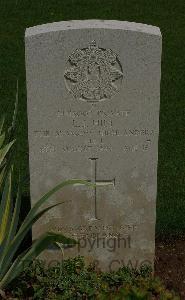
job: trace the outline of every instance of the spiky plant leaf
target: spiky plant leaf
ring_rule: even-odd
[[[0,280],[0,290],[2,290],[17,276],[14,276],[16,272],[17,271],[14,271],[17,267],[23,258],[27,251],[25,251],[21,253],[14,261],[10,266],[6,274],[4,275],[6,276],[2,276]]]
[[[59,234],[52,232],[46,232],[46,233],[42,235],[39,239],[35,241],[30,249],[19,256],[17,258],[12,265],[4,277],[0,282],[0,288],[2,289],[8,284],[16,277],[22,272],[25,265],[30,262],[37,257],[46,249],[52,244],[57,243],[61,243],[71,245],[75,245],[76,243],[75,239],[68,238],[61,234]]]
[[[6,171],[6,167],[4,166],[0,172],[0,194],[2,189],[2,188],[4,180],[5,180]]]
[[[1,116],[3,117],[0,119],[0,136],[3,132],[3,129],[5,120],[5,116]]]
[[[8,129],[9,137],[10,139],[14,136],[16,127],[17,116],[18,110],[18,102],[19,94],[19,90],[18,79],[17,81],[16,97],[16,98],[14,106],[14,110],[12,120],[11,126]]]
[[[24,238],[27,233],[37,220],[41,218],[41,216],[54,207],[64,202],[62,202],[48,207],[38,212],[39,209],[51,196],[63,187],[67,186],[68,185],[80,184],[81,185],[94,186],[94,184],[87,182],[88,181],[73,179],[75,180],[68,180],[61,183],[54,188],[43,196],[35,205],[30,211],[25,219],[22,224],[16,235],[8,247],[6,251],[6,255],[4,256],[2,261],[0,261],[0,266],[1,272],[0,276],[5,274],[17,250]]]
[[[0,137],[0,149],[1,149],[5,140],[5,132],[1,134]]]
[[[8,174],[5,184],[1,201],[0,208],[0,245],[1,245],[3,241],[7,236],[7,235],[9,228],[8,228],[10,224],[11,218],[12,203],[11,194],[12,186],[11,188],[12,182],[12,169],[11,169]]]
[[[19,220],[19,217],[21,205],[21,190],[20,179],[20,175],[19,177],[19,182],[17,192],[15,204],[14,208],[11,222],[10,227],[10,228],[6,243],[9,244],[13,239],[16,233]]]
[[[56,206],[60,205],[62,203],[57,203],[57,204],[49,206],[38,213],[34,218],[34,219],[30,221],[24,229],[23,231],[18,231],[14,238],[8,245],[5,243],[4,249],[3,253],[0,258],[0,282],[2,278],[3,278],[10,266],[13,258],[21,243],[30,229],[36,221],[48,211]]]
[[[61,189],[66,186],[73,185],[84,185],[94,187],[94,184],[86,181],[85,180],[71,179],[73,180],[68,180],[64,181],[56,186],[51,190],[44,195],[41,199],[39,199],[30,211],[27,216],[25,220],[25,222],[30,221],[28,220],[32,219],[35,214],[44,203],[54,194]],[[21,225],[24,226],[24,223]]]
[[[6,156],[10,150],[12,146],[15,142],[15,140],[13,140],[13,141],[6,145],[2,148],[0,150],[0,168],[2,167],[4,160]]]

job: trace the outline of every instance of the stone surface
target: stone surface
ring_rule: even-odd
[[[65,250],[65,258],[83,254],[88,262],[94,262],[104,270],[112,270],[124,265],[138,267],[145,262],[153,264],[155,249],[155,231],[159,118],[161,51],[161,36],[159,28],[147,25],[117,21],[108,21],[88,20],[86,21],[68,21],[37,26],[26,30],[26,66],[28,105],[29,145],[31,192],[31,198],[33,204],[45,193],[61,181],[73,178],[86,179],[97,184],[96,189],[82,186],[74,186],[65,188],[50,199],[49,204],[64,200],[64,204],[47,213],[34,227],[33,236],[35,238],[45,231],[52,230],[64,233],[79,240],[79,246]],[[49,250],[44,253],[47,259],[59,259],[63,256],[55,250]]]

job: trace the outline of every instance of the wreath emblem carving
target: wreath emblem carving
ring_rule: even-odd
[[[97,46],[95,41],[92,41],[88,48],[78,49],[74,50],[69,57],[64,75],[67,89],[72,93],[75,98],[89,102],[98,102],[104,100],[109,99],[118,92],[122,77],[123,77],[122,68],[117,56],[117,54],[110,49],[104,49]]]

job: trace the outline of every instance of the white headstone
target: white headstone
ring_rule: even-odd
[[[49,212],[38,222],[33,231],[33,238],[37,237],[43,232],[52,230],[66,234],[79,240],[79,246],[65,250],[65,258],[83,254],[87,262],[96,262],[104,270],[113,270],[125,265],[138,267],[147,262],[153,265],[155,246],[155,233],[158,147],[161,57],[161,36],[159,28],[143,24],[115,21],[85,20],[87,21],[68,21],[38,26],[26,29],[26,66],[28,110],[31,199],[34,204],[41,196],[63,180],[75,178],[88,180],[97,184],[96,189],[80,186],[67,187],[51,198],[50,204],[64,200],[64,204]],[[48,259],[60,259],[61,253],[48,250],[44,256]]]

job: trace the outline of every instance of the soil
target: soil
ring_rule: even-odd
[[[156,239],[156,248],[155,271],[155,275],[161,278],[167,288],[171,290],[172,289],[177,292],[180,296],[182,300],[185,300],[185,236],[178,238],[172,237],[163,239],[159,238]]]

